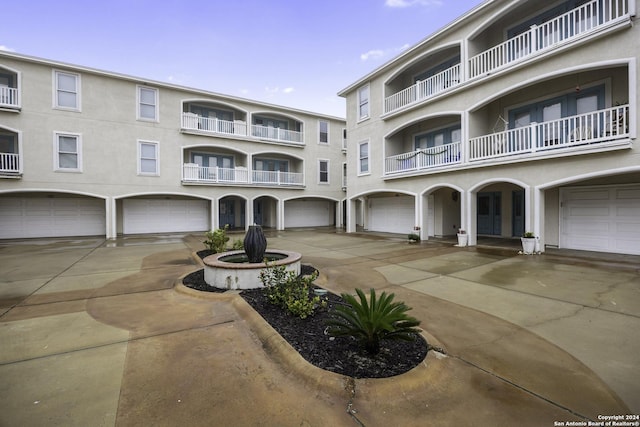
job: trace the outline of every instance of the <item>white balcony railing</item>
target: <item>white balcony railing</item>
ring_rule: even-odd
[[[214,117],[212,118],[200,116],[193,113],[182,113],[182,128],[217,134],[243,135],[247,135],[247,127],[246,122],[236,120],[234,121],[221,120]]]
[[[466,143],[458,142],[385,157],[384,174],[388,176],[395,174],[440,168],[459,167],[483,160],[501,160],[505,161],[514,156],[524,157],[554,155],[562,152],[570,154],[573,149],[597,149],[630,138],[629,105],[621,105],[615,107],[540,123],[532,123],[527,126],[473,138]]]
[[[539,25],[532,26],[529,31],[516,36],[504,42],[469,59],[469,78],[481,76],[511,65],[539,52],[552,49],[561,43],[566,42],[616,21],[629,16],[628,0],[593,0]]]
[[[6,107],[15,108],[19,106],[18,97],[18,89],[4,86],[0,86],[0,107]]]
[[[256,184],[283,185],[283,186],[292,185],[304,185],[304,177],[302,173],[285,172],[277,171],[264,171],[254,170],[252,173],[252,182]]]
[[[209,167],[204,167],[194,163],[188,163],[183,165],[183,181],[188,182],[194,182],[208,184],[252,184],[286,186],[297,186],[304,185],[304,175],[299,173],[272,171],[250,171],[246,168],[242,167],[231,168]]]
[[[19,154],[9,153],[0,153],[0,173],[12,173],[10,174],[20,173],[20,169]]]
[[[593,145],[629,137],[629,105],[624,105],[611,108],[541,123],[532,123],[528,126],[505,131],[470,139],[469,144],[469,161],[475,161],[566,148],[577,146]]]
[[[245,168],[231,168],[209,167],[200,166],[196,164],[190,163],[183,165],[183,180],[188,181],[208,183],[248,183],[248,170]]]
[[[457,164],[461,162],[460,150],[461,146],[461,142],[454,142],[454,143],[423,149],[397,155],[387,157],[385,160],[385,173],[389,174],[412,171]]]
[[[251,136],[263,139],[286,142],[297,143],[303,143],[303,133],[286,129],[257,125],[251,125]]]
[[[458,64],[452,67],[434,75],[409,87],[386,98],[385,97],[384,112],[387,113],[400,109],[406,106],[434,96],[451,88],[460,84],[460,65]]]

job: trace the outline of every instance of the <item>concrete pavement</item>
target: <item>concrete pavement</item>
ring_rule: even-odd
[[[518,256],[515,250],[455,248],[452,242],[426,242],[413,246],[394,236],[348,235],[326,230],[293,230],[269,233],[268,247],[302,252],[303,260],[322,271],[318,283],[335,292],[352,292],[355,287],[388,290],[413,308],[411,314],[421,320],[428,341],[445,349],[446,355],[431,351],[423,364],[406,374],[388,379],[353,380],[315,368],[302,359],[235,294],[195,294],[175,286],[180,276],[200,268],[191,252],[204,248],[198,235],[131,237],[108,242],[101,239],[61,239],[0,242],[0,425],[126,426],[131,425],[309,426],[546,425],[573,420],[598,420],[598,416],[640,412],[640,338],[640,264],[637,257],[608,257],[606,261],[554,252],[539,256]]]

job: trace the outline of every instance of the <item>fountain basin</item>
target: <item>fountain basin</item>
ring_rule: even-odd
[[[214,254],[203,259],[204,267],[204,276],[205,282],[209,285],[217,288],[231,290],[254,289],[264,287],[259,277],[261,271],[267,268],[266,263],[251,263],[247,262],[247,257],[244,251],[240,250]],[[265,254],[269,266],[285,266],[286,270],[290,271],[294,271],[297,276],[300,272],[300,267],[301,253],[278,250],[268,250]]]

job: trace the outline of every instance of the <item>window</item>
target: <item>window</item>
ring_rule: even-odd
[[[80,98],[79,94],[80,86],[80,76],[77,74],[68,73],[59,71],[54,71],[55,86],[54,99],[54,107],[57,108],[80,111]]]
[[[369,110],[369,86],[368,84],[358,89],[358,119],[361,120],[368,118],[370,113]]]
[[[321,143],[328,144],[329,142],[329,123],[326,121],[319,121],[319,142]]]
[[[159,175],[159,161],[158,144],[157,142],[143,141],[138,141],[138,174],[143,175]]]
[[[157,89],[150,88],[146,87],[138,86],[138,119],[144,120],[157,121],[158,119],[158,93]]]
[[[329,160],[319,160],[318,162],[319,182],[321,184],[329,184]]]
[[[54,139],[54,151],[55,155],[54,160],[54,169],[57,171],[63,171],[80,172],[82,169],[81,160],[81,142],[80,135],[76,134],[56,133]]]
[[[343,137],[342,142],[342,149],[345,150],[346,150],[347,146],[347,130],[348,129],[344,128],[342,130]]]
[[[363,142],[358,145],[358,174],[369,174],[369,142]]]
[[[347,183],[347,164],[348,163],[344,162],[342,164],[342,188],[345,189],[346,189]]]
[[[458,125],[415,136],[414,141],[414,149],[416,150],[430,148],[453,143],[460,142],[461,134],[461,129]]]

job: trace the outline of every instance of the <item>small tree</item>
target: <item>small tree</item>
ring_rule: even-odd
[[[225,234],[228,228],[228,224],[222,229],[212,230],[205,233],[206,240],[203,242],[208,249],[216,253],[224,252],[226,249],[226,244],[230,238]]]
[[[405,313],[411,309],[402,302],[393,302],[394,293],[388,295],[384,292],[377,298],[374,290],[371,288],[369,302],[362,290],[356,289],[359,301],[353,296],[343,292],[342,297],[349,305],[337,306],[334,312],[336,318],[327,321],[327,334],[334,336],[352,336],[358,340],[369,354],[376,355],[380,350],[380,342],[384,339],[397,339],[411,341],[415,339],[415,334],[421,332],[416,327],[421,323]]]

